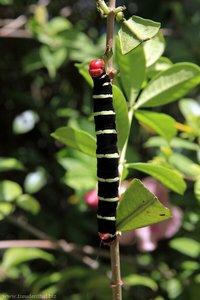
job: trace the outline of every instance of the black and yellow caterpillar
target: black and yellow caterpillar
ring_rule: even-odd
[[[105,69],[104,60],[96,59],[90,62],[89,71],[94,83],[93,93],[94,115],[97,144],[96,150],[97,164],[98,190],[98,210],[97,214],[98,226],[98,233],[104,244],[110,245],[116,238],[116,209],[118,204],[119,198],[118,192],[119,182],[118,164],[119,160],[119,154],[117,146],[117,135],[114,110],[113,105],[112,85],[108,74],[106,73]]]

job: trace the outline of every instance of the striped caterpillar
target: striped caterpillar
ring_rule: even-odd
[[[97,214],[98,228],[98,233],[104,244],[109,245],[116,239],[116,210],[119,199],[118,194],[119,180],[118,167],[119,155],[117,145],[117,135],[115,121],[115,113],[113,108],[112,93],[112,87],[110,79],[105,70],[104,60],[96,59],[90,62],[89,71],[94,83],[93,96],[94,114],[97,143],[96,151],[97,163],[98,191],[98,210]]]

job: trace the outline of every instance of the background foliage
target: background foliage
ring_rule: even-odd
[[[0,111],[0,141],[1,147],[0,158],[0,212],[1,226],[0,241],[41,239],[51,241],[50,250],[40,249],[34,247],[27,249],[22,248],[1,250],[0,281],[1,298],[5,294],[56,294],[58,299],[110,299],[109,280],[109,263],[107,249],[102,249],[102,255],[98,261],[95,260],[99,250],[99,242],[96,232],[96,221],[95,210],[85,204],[84,194],[95,187],[96,181],[95,159],[64,146],[49,135],[58,128],[67,125],[73,128],[83,130],[94,135],[93,123],[91,119],[91,88],[80,74],[84,69],[80,64],[102,54],[104,47],[105,21],[98,16],[94,1],[23,1],[1,0],[0,5],[0,51],[2,59],[0,61],[0,100],[2,109]],[[157,112],[167,113],[186,126],[180,135],[171,141],[170,147],[165,140],[140,126],[139,122],[149,126],[149,118],[139,114],[134,122],[128,149],[128,161],[135,162],[153,160],[170,163],[187,177],[187,189],[183,197],[171,192],[169,202],[181,208],[184,213],[182,226],[176,237],[170,240],[161,240],[153,253],[144,253],[138,250],[134,244],[122,248],[122,273],[125,284],[124,299],[156,299],[187,299],[196,300],[200,292],[199,254],[200,250],[199,235],[200,224],[199,215],[199,131],[199,105],[199,86],[188,96],[194,100],[184,100],[156,108]],[[200,64],[200,37],[199,33],[200,21],[200,0],[184,1],[152,1],[118,1],[118,3],[127,5],[127,18],[134,14],[161,22],[166,42],[164,56],[168,58],[159,63],[167,64],[185,61]],[[5,27],[11,20],[17,18],[23,25],[12,31]],[[144,173],[131,170],[128,176],[143,179]],[[150,78],[158,71],[154,66],[147,71]],[[193,128],[189,133],[186,128]],[[196,183],[195,191],[193,179]],[[138,170],[135,163],[134,169]]]

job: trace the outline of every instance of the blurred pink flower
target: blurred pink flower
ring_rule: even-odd
[[[85,194],[84,199],[85,197],[85,201],[88,206],[92,208],[97,207],[98,203],[97,189],[94,189]]]
[[[169,198],[169,193],[166,187],[165,187],[152,177],[147,177],[142,180],[143,184],[154,194],[158,197],[159,201],[165,206],[171,209],[172,214],[172,218],[168,220],[149,226],[137,229],[123,234],[120,239],[120,243],[123,245],[127,245],[136,239],[139,250],[144,251],[152,251],[156,249],[158,240],[165,238],[169,238],[176,234],[180,227],[182,222],[182,211],[177,207],[171,205],[168,200]]]

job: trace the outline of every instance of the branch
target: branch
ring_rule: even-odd
[[[83,263],[93,268],[97,268],[98,264],[97,260],[92,259],[87,255],[94,256],[102,256],[109,259],[109,255],[108,251],[103,250],[94,248],[88,245],[83,247],[72,243],[68,243],[67,241],[63,240],[57,240],[53,237],[36,228],[29,224],[26,220],[21,217],[8,216],[4,219],[17,226],[41,240],[36,240],[8,241],[4,241],[0,242],[0,249],[14,247],[34,247],[39,248],[54,249],[62,252],[71,254],[74,257]]]
[[[110,248],[111,258],[112,277],[112,281],[111,286],[112,290],[113,300],[122,300],[122,287],[123,283],[121,279],[120,262],[120,261],[119,242],[118,237]]]
[[[17,30],[26,24],[27,20],[26,16],[22,15],[13,20],[10,20],[10,22],[7,22],[0,30],[0,35],[1,37],[5,37],[9,36],[15,32]]]
[[[109,9],[110,11],[107,18],[107,22],[106,41],[106,50],[105,55],[107,58],[107,63],[108,71],[112,73],[113,71],[113,60],[112,56],[114,43],[114,30],[115,18],[115,14],[116,0],[109,0]]]

